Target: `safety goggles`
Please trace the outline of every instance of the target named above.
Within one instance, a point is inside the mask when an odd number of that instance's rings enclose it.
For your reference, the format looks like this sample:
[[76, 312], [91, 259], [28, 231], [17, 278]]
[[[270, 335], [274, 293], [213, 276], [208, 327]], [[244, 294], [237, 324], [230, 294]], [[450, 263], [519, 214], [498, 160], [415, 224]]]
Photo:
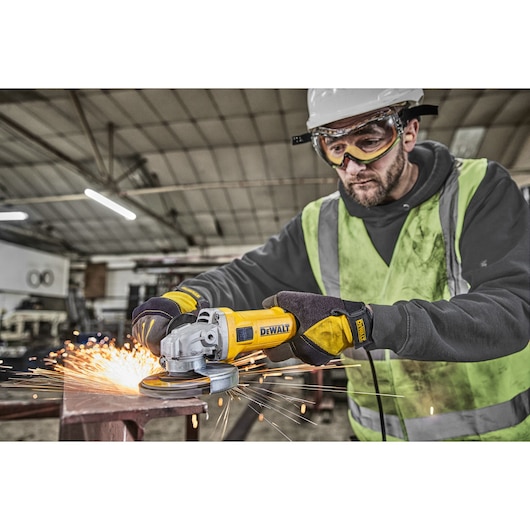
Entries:
[[330, 165], [335, 168], [345, 168], [348, 158], [363, 164], [368, 164], [377, 160], [389, 152], [398, 142], [403, 132], [403, 125], [396, 109], [389, 108], [382, 112], [371, 116], [365, 120], [354, 123], [350, 126], [338, 129], [319, 127], [311, 131], [311, 139], [313, 146], [319, 155]]

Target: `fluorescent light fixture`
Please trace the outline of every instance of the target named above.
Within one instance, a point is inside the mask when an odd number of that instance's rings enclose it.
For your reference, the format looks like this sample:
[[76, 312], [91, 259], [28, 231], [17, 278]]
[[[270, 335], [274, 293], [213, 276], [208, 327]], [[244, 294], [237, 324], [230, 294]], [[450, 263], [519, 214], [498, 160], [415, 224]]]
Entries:
[[132, 220], [136, 219], [136, 214], [118, 204], [99, 193], [93, 190], [89, 189], [85, 189], [84, 194], [90, 198], [121, 215], [127, 219]]
[[25, 220], [28, 218], [28, 214], [26, 212], [18, 211], [12, 211], [10, 212], [0, 212], [0, 221], [20, 221]]

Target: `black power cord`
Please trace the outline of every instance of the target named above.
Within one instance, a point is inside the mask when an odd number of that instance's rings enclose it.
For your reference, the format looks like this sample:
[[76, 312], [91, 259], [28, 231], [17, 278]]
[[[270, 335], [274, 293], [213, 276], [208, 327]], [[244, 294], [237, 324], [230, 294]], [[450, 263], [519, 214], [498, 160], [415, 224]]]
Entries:
[[370, 364], [375, 391], [376, 393], [376, 397], [378, 404], [380, 420], [382, 437], [382, 441], [386, 441], [386, 432], [384, 419], [384, 415], [381, 397], [379, 390], [379, 387], [375, 367], [372, 357], [369, 351], [365, 349]]

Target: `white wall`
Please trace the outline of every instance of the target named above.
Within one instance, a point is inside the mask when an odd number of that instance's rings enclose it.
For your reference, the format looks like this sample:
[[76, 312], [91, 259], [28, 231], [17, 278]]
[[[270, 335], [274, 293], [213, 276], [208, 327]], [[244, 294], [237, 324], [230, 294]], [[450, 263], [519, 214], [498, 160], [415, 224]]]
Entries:
[[69, 259], [59, 256], [0, 241], [0, 311], [12, 311], [22, 299], [32, 295], [63, 298], [67, 296], [69, 276]]

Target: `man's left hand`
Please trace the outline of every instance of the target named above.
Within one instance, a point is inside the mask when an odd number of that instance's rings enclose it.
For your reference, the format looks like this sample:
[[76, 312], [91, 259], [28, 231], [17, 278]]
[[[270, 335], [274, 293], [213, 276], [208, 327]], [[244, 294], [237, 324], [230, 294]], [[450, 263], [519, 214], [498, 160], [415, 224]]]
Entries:
[[[371, 335], [373, 322], [371, 309], [362, 302], [354, 302], [317, 294], [282, 291], [262, 301], [263, 307], [268, 308], [276, 306], [281, 307], [295, 316], [298, 322], [298, 334], [288, 343], [292, 350], [293, 355], [306, 363], [317, 366], [325, 364], [339, 355], [346, 347], [369, 347], [372, 343]], [[265, 351], [274, 360], [276, 348]], [[279, 347], [285, 350], [286, 344]]]

